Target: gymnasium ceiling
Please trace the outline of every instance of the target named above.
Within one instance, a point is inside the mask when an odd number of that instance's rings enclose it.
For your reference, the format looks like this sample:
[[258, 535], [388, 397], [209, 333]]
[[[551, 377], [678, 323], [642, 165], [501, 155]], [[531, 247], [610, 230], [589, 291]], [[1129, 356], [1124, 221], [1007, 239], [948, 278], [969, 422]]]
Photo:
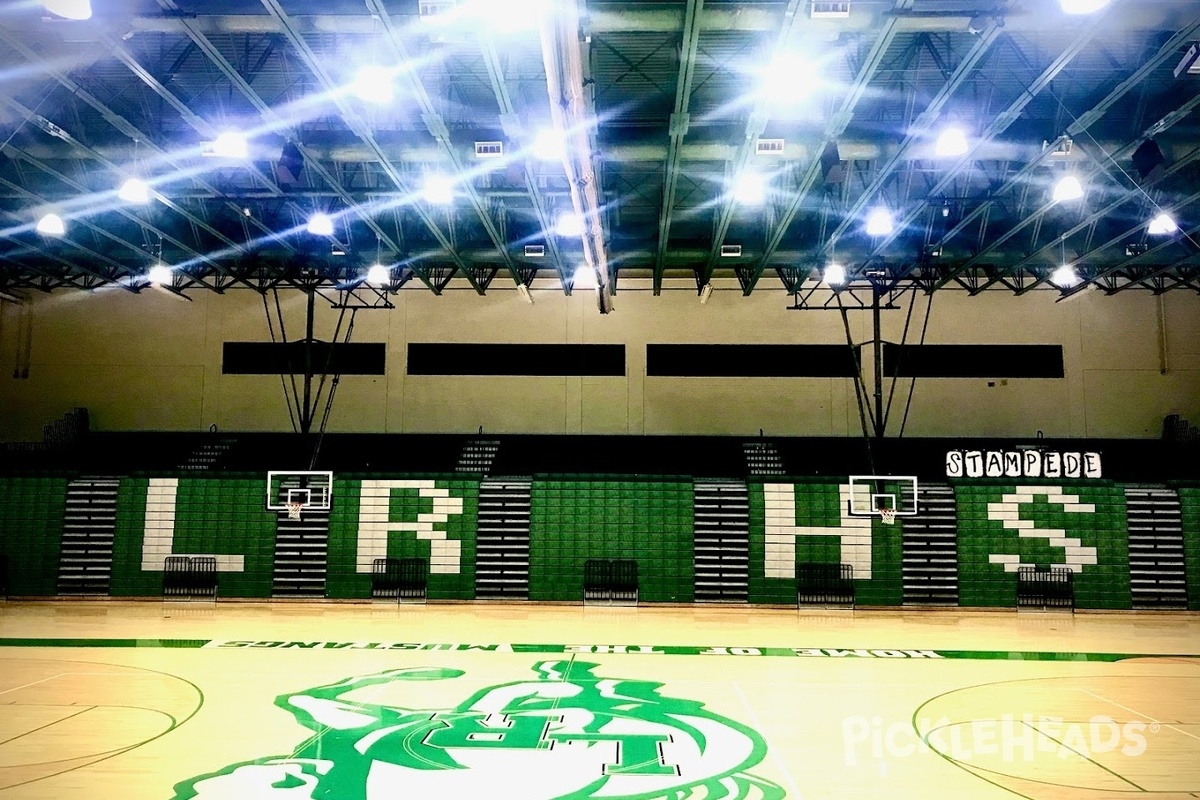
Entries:
[[[0, 10], [0, 291], [10, 295], [61, 287], [142, 289], [154, 263], [170, 265], [169, 291], [287, 286], [351, 288], [375, 262], [390, 267], [384, 290], [511, 289], [516, 284], [569, 291], [598, 283], [601, 311], [623, 287], [700, 292], [712, 281], [750, 291], [807, 294], [836, 262], [859, 287], [1028, 291], [1200, 290], [1200, 74], [1173, 74], [1191, 44], [1200, 40], [1200, 4], [1193, 0], [1116, 0], [1098, 13], [1070, 16], [1053, 0], [936, 0], [591, 2], [556, 0], [540, 19], [535, 3], [488, 0], [309, 0], [92, 0], [93, 17], [83, 22], [51, 18], [35, 0], [15, 0]], [[208, 158], [203, 145], [230, 130], [247, 135], [248, 159]], [[393, 81], [393, 99], [369, 103], [353, 91], [358, 70], [373, 63], [389, 72], [368, 82], [368, 94]], [[950, 125], [967, 134], [966, 154], [938, 158], [934, 141]], [[131, 176], [149, 182], [154, 197], [145, 205], [118, 199], [117, 188]], [[533, 155], [541, 130], [568, 130], [555, 161]], [[1053, 186], [1068, 173], [1081, 179], [1083, 198], [1054, 203]], [[741, 202], [731, 189], [750, 177], [766, 185], [761, 204]], [[893, 233], [868, 235], [866, 217], [880, 207], [894, 217]], [[453, 183], [451, 203], [430, 202], [423, 192], [429, 178]], [[34, 225], [51, 211], [65, 219], [66, 235], [45, 236]], [[1178, 222], [1177, 232], [1151, 236], [1147, 222], [1165, 212]], [[305, 230], [316, 211], [332, 217], [332, 236]], [[584, 228], [560, 236], [554, 229], [571, 212]], [[479, 157], [476, 143], [500, 143], [502, 156]], [[1147, 164], [1131, 157], [1154, 148], [1163, 155]], [[1066, 263], [1079, 283], [1052, 277]]]

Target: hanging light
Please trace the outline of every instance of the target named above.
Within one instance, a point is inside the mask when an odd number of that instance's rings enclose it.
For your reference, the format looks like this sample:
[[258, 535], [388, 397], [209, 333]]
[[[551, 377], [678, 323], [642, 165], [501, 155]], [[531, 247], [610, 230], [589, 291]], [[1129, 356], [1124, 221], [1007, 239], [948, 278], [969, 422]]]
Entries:
[[1054, 188], [1053, 195], [1054, 202], [1058, 203], [1078, 200], [1084, 196], [1084, 190], [1082, 184], [1076, 176], [1072, 175], [1067, 175], [1059, 180]]
[[869, 236], [883, 236], [890, 235], [894, 230], [894, 225], [892, 217], [889, 211], [884, 208], [876, 208], [869, 213], [866, 223], [866, 231]]
[[87, 20], [91, 18], [92, 12], [90, 0], [43, 0], [43, 6], [46, 11], [59, 17], [72, 20]]
[[220, 134], [214, 141], [205, 144], [202, 148], [202, 154], [211, 157], [238, 159], [244, 159], [248, 157], [248, 144], [244, 135], [233, 131], [229, 131]]
[[764, 176], [756, 172], [748, 171], [740, 175], [735, 182], [733, 195], [736, 201], [744, 205], [756, 206], [765, 203], [767, 191], [767, 182]]
[[333, 220], [326, 214], [322, 212], [316, 212], [309, 218], [306, 229], [309, 234], [320, 236], [333, 236], [334, 228]]
[[390, 103], [394, 98], [393, 74], [387, 68], [377, 65], [368, 65], [360, 69], [350, 86], [352, 92], [361, 99], [367, 102], [382, 105]]
[[157, 263], [150, 268], [147, 275], [149, 282], [159, 286], [172, 283], [173, 277], [173, 272], [169, 267], [161, 263]]
[[431, 204], [442, 205], [452, 204], [454, 198], [453, 181], [447, 177], [439, 175], [431, 175], [426, 179], [423, 191], [424, 199]]
[[965, 133], [961, 128], [951, 127], [942, 131], [936, 143], [935, 152], [938, 157], [956, 157], [966, 154], [969, 149], [969, 144]]
[[122, 201], [130, 203], [143, 205], [149, 203], [151, 198], [149, 186], [143, 181], [137, 178], [130, 178], [123, 183], [118, 192], [118, 196]]
[[831, 263], [826, 266], [823, 275], [823, 279], [826, 284], [832, 286], [839, 286], [845, 284], [847, 277], [844, 267], [836, 263]]
[[1168, 235], [1178, 231], [1178, 226], [1175, 220], [1170, 214], [1164, 212], [1159, 214], [1149, 223], [1148, 232], [1151, 235]]
[[388, 284], [391, 279], [391, 274], [389, 269], [384, 264], [376, 263], [369, 267], [367, 274], [366, 281], [369, 285], [376, 286], [383, 286]]
[[48, 213], [40, 218], [36, 226], [37, 232], [47, 236], [51, 236], [60, 237], [65, 235], [66, 227], [63, 218], [55, 213]]
[[770, 105], [778, 109], [785, 109], [802, 103], [810, 97], [820, 84], [819, 69], [815, 64], [800, 53], [785, 51], [778, 54], [762, 74], [759, 90], [762, 99]]
[[533, 155], [539, 160], [552, 161], [561, 161], [566, 153], [566, 145], [563, 135], [556, 130], [547, 128], [539, 131], [535, 138], [532, 148]]
[[1079, 276], [1074, 267], [1064, 264], [1055, 270], [1050, 277], [1050, 281], [1061, 288], [1068, 288], [1077, 285], [1080, 281]]
[[584, 224], [582, 218], [574, 212], [565, 212], [558, 217], [556, 225], [555, 232], [561, 237], [571, 238], [582, 236], [584, 229]]
[[594, 289], [598, 287], [595, 272], [592, 268], [585, 264], [581, 264], [577, 268], [574, 274], [573, 281], [573, 287], [581, 289]]

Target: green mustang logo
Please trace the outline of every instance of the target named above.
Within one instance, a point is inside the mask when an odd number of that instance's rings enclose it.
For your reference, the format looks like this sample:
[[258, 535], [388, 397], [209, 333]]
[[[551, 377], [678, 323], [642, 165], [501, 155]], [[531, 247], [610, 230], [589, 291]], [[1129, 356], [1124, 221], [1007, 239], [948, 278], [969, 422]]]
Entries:
[[370, 800], [399, 797], [446, 798], [483, 797], [499, 793], [528, 800], [583, 800], [591, 797], [618, 800], [682, 800], [693, 796], [714, 800], [779, 800], [786, 795], [779, 785], [746, 773], [766, 756], [766, 742], [752, 729], [706, 710], [700, 702], [661, 696], [659, 682], [597, 678], [597, 663], [548, 661], [533, 665], [538, 679], [498, 685], [482, 690], [453, 709], [408, 709], [356, 701], [351, 695], [358, 689], [395, 682], [456, 678], [465, 673], [455, 669], [403, 668], [277, 697], [275, 702], [314, 733], [291, 757], [270, 757], [242, 763], [177, 784], [175, 800]]

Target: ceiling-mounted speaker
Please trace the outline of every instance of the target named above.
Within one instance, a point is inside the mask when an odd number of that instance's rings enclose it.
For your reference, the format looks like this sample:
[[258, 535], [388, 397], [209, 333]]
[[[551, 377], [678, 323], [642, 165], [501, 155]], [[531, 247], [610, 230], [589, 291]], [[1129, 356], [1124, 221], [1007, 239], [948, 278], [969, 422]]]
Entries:
[[1166, 159], [1154, 139], [1148, 139], [1135, 150], [1132, 156], [1132, 160], [1135, 170], [1144, 182], [1152, 182], [1161, 177], [1166, 165]]
[[277, 165], [276, 172], [277, 181], [282, 189], [290, 189], [299, 185], [304, 164], [304, 157], [296, 144], [289, 141], [284, 147]]
[[833, 185], [844, 183], [846, 176], [846, 169], [840, 157], [839, 149], [836, 142], [829, 142], [825, 148], [821, 156], [822, 173], [824, 178], [824, 184]]

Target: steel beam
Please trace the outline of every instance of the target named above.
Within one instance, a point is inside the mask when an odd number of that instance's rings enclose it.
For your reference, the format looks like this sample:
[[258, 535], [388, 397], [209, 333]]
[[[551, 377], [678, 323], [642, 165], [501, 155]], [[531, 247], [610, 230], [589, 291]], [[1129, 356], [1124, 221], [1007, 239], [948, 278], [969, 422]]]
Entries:
[[[1000, 21], [993, 17], [989, 22], [939, 91], [908, 129], [900, 149], [901, 153], [924, 140], [938, 119], [943, 108], [953, 95], [967, 80], [1002, 33], [1003, 27]], [[885, 161], [875, 172], [874, 179], [843, 215], [842, 220], [832, 234], [817, 248], [817, 259], [823, 257], [830, 249], [833, 243], [840, 239], [852, 225], [859, 223], [861, 213], [876, 196], [902, 162], [898, 154]]]
[[[1060, 241], [1071, 237], [1106, 218], [1122, 205], [1141, 198], [1146, 187], [1137, 187], [1101, 208], [1096, 210], [1061, 234], [1060, 240], [1055, 240], [1014, 264], [1007, 265], [980, 286], [975, 293], [988, 288], [995, 283], [1035, 262], [1058, 247]], [[1087, 263], [1096, 255], [1114, 245], [1124, 243], [1146, 227], [1148, 220], [1128, 228], [1097, 247], [1072, 261], [1076, 263]], [[1200, 158], [1200, 148], [1197, 148], [1190, 157], [1175, 164], [1160, 177], [1160, 182], [1182, 171]], [[1169, 211], [1188, 206], [1200, 199], [1200, 191], [1171, 204], [1173, 208], [1163, 209]], [[1038, 277], [1034, 285], [1044, 282], [1046, 277]]]
[[[761, 258], [755, 265], [743, 285], [743, 293], [748, 296], [755, 288], [769, 261], [777, 251], [787, 231], [804, 205], [813, 187], [821, 177], [822, 169], [821, 159], [827, 146], [836, 142], [851, 122], [856, 107], [883, 61], [885, 55], [898, 33], [898, 21], [894, 17], [885, 22], [882, 30], [860, 65], [853, 82], [835, 114], [827, 122], [823, 138], [809, 155], [809, 164], [795, 191], [791, 193], [791, 200], [768, 233], [766, 247]], [[896, 11], [910, 10], [915, 0], [896, 0]]]
[[689, 106], [700, 36], [700, 19], [704, 9], [704, 0], [687, 0], [684, 16], [679, 68], [673, 112], [669, 122], [669, 141], [666, 157], [664, 181], [659, 218], [659, 228], [654, 270], [654, 294], [660, 294], [665, 265], [665, 256], [669, 243], [677, 183], [681, 169], [683, 142], [689, 127]]
[[[278, 0], [261, 0], [263, 6], [281, 26], [288, 41], [338, 109], [339, 114], [350, 129], [371, 150], [384, 173], [402, 192], [411, 190], [406, 180], [390, 161], [378, 143], [370, 126], [342, 97], [341, 87], [336, 83], [321, 64], [319, 58], [304, 39]], [[471, 274], [470, 266], [458, 255], [451, 239], [434, 220], [432, 214], [419, 203], [414, 203], [412, 207], [459, 268], [481, 295], [485, 290]], [[511, 257], [503, 238], [495, 226], [469, 180], [464, 180], [463, 186], [485, 229], [507, 264], [511, 264]], [[402, 56], [404, 52], [391, 27], [391, 19], [385, 7], [377, 0], [367, 0], [368, 8], [378, 16], [401, 63], [406, 64], [412, 63]], [[433, 127], [442, 134], [435, 133], [435, 138], [448, 140], [448, 132], [443, 124]], [[455, 172], [460, 178], [464, 175], [459, 164], [455, 163]], [[433, 111], [432, 103], [423, 91], [425, 104]], [[520, 280], [515, 268], [511, 268], [516, 282]], [[420, 85], [413, 77], [414, 88]]]
[[[731, 180], [735, 183], [744, 172], [747, 164], [755, 151], [757, 139], [765, 129], [769, 116], [769, 98], [759, 97], [747, 117], [743, 134], [731, 171]], [[701, 287], [710, 281], [734, 215], [736, 201], [729, 187], [725, 186], [718, 204], [719, 210], [717, 215], [712, 248], [705, 262], [698, 282]], [[806, 5], [802, 0], [788, 0], [783, 9], [783, 17], [779, 24], [779, 30], [769, 54], [767, 64], [773, 64], [779, 54], [786, 52], [801, 8]]]
[[612, 311], [614, 268], [609, 258], [606, 231], [592, 142], [598, 125], [593, 102], [588, 93], [591, 83], [587, 78], [581, 38], [579, 0], [565, 0], [559, 4], [557, 13], [543, 21], [541, 31], [542, 56], [547, 78], [547, 89], [554, 128], [564, 137], [566, 145], [563, 163], [572, 194], [572, 206], [585, 226], [581, 238], [585, 263], [595, 274], [599, 310], [603, 315]]
[[[982, 203], [942, 237], [935, 247], [942, 248], [957, 235], [986, 214], [997, 202], [996, 198], [1018, 187], [1027, 185], [1035, 172], [1050, 157], [1058, 145], [1083, 133], [1098, 121], [1135, 86], [1178, 54], [1178, 48], [1200, 29], [1199, 18], [1170, 39], [1156, 54], [1116, 87], [1102, 100], [1068, 127], [1064, 134], [1048, 145], [1040, 156], [1030, 161], [993, 193], [994, 197]], [[1191, 111], [1200, 106], [1200, 93], [1182, 106], [1156, 122], [1135, 139], [1113, 152], [1107, 159], [1114, 160], [1130, 155], [1144, 139], [1161, 134], [1187, 116]], [[1018, 228], [1001, 237], [1003, 241], [995, 241], [976, 254], [974, 259], [950, 271], [931, 288], [941, 288], [971, 267], [982, 256], [1041, 217], [1056, 204], [1051, 203], [1043, 206], [1034, 217], [1028, 217], [1020, 223]], [[1093, 175], [1108, 171], [1104, 165], [1093, 171]]]
[[[263, 120], [278, 130], [285, 131], [292, 129], [292, 124], [280, 117], [261, 97], [205, 34], [201, 32], [193, 19], [180, 15], [179, 23], [192, 41], [218, 70], [256, 109]], [[375, 234], [380, 242], [386, 245], [399, 256], [403, 249], [380, 225], [366, 209], [361, 208], [346, 191], [339, 180], [327, 170], [296, 136], [292, 141], [301, 153], [307, 168], [319, 175], [338, 196]], [[424, 209], [417, 208], [416, 212], [434, 236], [458, 264], [460, 260], [449, 247], [449, 240]], [[182, 13], [174, 0], [156, 0], [167, 13]], [[418, 278], [435, 294], [440, 292], [424, 271], [417, 270]], [[399, 187], [405, 196], [410, 195], [406, 187]], [[461, 266], [465, 269], [465, 261]]]
[[[522, 173], [529, 199], [534, 209], [551, 262], [559, 276], [565, 292], [570, 293], [570, 274], [562, 257], [554, 230], [554, 224], [543, 192], [538, 185], [537, 176], [531, 163], [529, 151], [521, 156]], [[491, 33], [484, 31], [479, 38], [483, 58], [500, 112], [502, 120], [518, 120], [518, 113], [513, 103], [498, 51]], [[528, 145], [528, 135], [524, 144]]]
[[[62, 86], [99, 113], [110, 125], [133, 141], [154, 153], [183, 174], [189, 175], [189, 180], [206, 190], [218, 193], [217, 189], [198, 176], [192, 174], [194, 170], [185, 165], [171, 153], [156, 145], [150, 136], [135, 126], [127, 119], [116, 113], [96, 97], [81, 86], [65, 72], [54, 66], [53, 62], [38, 54], [0, 27], [0, 39], [58, 82]], [[245, 246], [229, 240], [202, 220], [182, 209], [176, 209], [187, 217], [191, 223], [208, 230], [219, 238], [225, 240], [238, 251], [243, 251]], [[55, 132], [56, 138], [67, 139]], [[10, 97], [5, 91], [2, 96]], [[269, 233], [265, 226], [261, 229]]]
[[1097, 14], [1090, 24], [1085, 25], [1080, 34], [1067, 45], [1059, 56], [1038, 75], [1036, 79], [991, 122], [974, 140], [968, 152], [943, 172], [933, 187], [926, 192], [926, 198], [916, 203], [909, 203], [911, 207], [902, 219], [898, 220], [892, 233], [881, 238], [870, 253], [872, 258], [879, 255], [926, 211], [931, 198], [939, 197], [954, 181], [959, 173], [978, 160], [980, 152], [1019, 119], [1023, 109], [1039, 95], [1091, 42], [1109, 18], [1109, 14], [1123, 1], [1117, 0], [1105, 13]]

